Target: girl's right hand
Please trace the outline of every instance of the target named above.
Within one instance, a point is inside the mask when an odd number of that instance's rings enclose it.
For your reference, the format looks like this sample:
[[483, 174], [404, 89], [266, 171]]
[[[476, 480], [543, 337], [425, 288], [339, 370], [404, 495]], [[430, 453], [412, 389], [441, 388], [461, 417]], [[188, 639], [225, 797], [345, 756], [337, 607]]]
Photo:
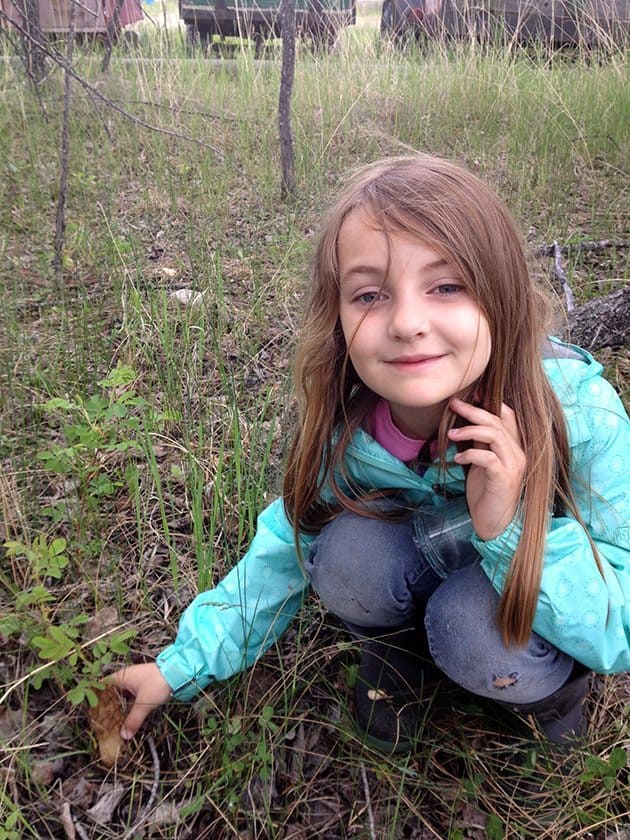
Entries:
[[115, 673], [109, 678], [111, 682], [124, 692], [131, 695], [134, 699], [130, 710], [120, 730], [121, 737], [126, 740], [132, 739], [147, 717], [153, 709], [169, 700], [171, 696], [171, 688], [155, 663], [147, 663], [127, 667]]

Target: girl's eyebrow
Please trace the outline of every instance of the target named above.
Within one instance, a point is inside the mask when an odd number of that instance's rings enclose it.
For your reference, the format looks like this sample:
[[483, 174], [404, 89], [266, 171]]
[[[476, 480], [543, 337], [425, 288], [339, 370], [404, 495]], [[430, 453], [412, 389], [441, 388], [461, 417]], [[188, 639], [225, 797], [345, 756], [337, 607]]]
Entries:
[[421, 267], [423, 271], [429, 271], [445, 267], [453, 267], [449, 261], [444, 258], [439, 258]]
[[[358, 265], [352, 267], [341, 275], [341, 281], [349, 280], [356, 275], [363, 276], [371, 276], [378, 277], [382, 276], [382, 269], [376, 266], [370, 265]], [[418, 268], [422, 271], [428, 272], [447, 267], [454, 268], [453, 264], [444, 258], [439, 258]]]
[[360, 265], [351, 267], [348, 271], [343, 273], [341, 277], [342, 281], [351, 278], [355, 275], [382, 276], [382, 269], [376, 266], [370, 265], [366, 266]]

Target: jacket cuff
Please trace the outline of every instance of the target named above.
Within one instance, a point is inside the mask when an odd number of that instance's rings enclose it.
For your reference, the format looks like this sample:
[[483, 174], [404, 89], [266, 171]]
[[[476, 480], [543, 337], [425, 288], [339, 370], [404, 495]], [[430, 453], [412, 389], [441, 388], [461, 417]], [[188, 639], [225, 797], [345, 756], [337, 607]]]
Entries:
[[185, 702], [191, 701], [210, 683], [210, 679], [200, 677], [201, 670], [191, 676], [189, 671], [182, 659], [174, 643], [163, 650], [156, 658], [156, 663], [162, 675], [170, 686], [173, 698]]
[[522, 517], [518, 514], [501, 534], [488, 541], [481, 540], [475, 532], [471, 539], [472, 544], [482, 558], [482, 564], [488, 569], [504, 577], [508, 571], [522, 534]]

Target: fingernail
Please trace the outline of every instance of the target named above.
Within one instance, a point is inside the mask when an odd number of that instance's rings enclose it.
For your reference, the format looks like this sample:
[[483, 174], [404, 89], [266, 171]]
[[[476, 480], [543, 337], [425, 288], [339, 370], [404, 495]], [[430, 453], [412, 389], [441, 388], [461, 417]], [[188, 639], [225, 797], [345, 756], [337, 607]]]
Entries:
[[134, 733], [130, 730], [123, 726], [120, 731], [120, 733], [121, 737], [125, 740], [129, 740], [133, 738]]

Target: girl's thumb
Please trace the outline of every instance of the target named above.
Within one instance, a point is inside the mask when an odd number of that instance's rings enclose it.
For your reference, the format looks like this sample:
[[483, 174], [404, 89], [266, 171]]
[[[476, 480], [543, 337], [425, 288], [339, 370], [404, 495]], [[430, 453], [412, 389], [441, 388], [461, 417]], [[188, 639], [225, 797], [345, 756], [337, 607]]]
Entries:
[[130, 728], [124, 723], [120, 731], [120, 735], [123, 740], [129, 740], [133, 738], [135, 734]]
[[133, 738], [151, 710], [151, 707], [139, 706], [136, 702], [132, 707], [130, 712], [127, 716], [120, 730], [121, 737], [125, 740], [129, 740]]

